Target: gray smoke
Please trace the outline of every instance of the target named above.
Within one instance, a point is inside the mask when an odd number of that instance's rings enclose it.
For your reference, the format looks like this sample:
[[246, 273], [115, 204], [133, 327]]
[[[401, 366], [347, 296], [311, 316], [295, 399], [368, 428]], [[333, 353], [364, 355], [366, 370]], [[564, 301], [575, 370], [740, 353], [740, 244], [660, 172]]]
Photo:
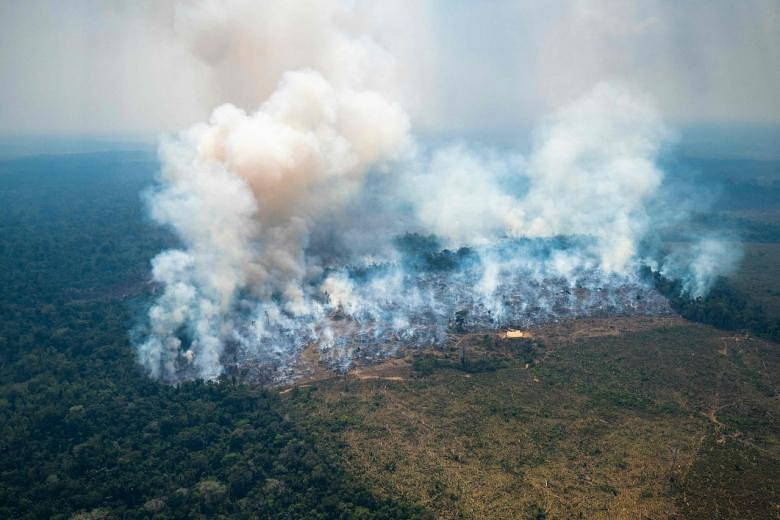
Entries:
[[[175, 231], [183, 247], [160, 253], [152, 262], [152, 276], [162, 290], [150, 309], [144, 338], [137, 346], [140, 361], [154, 377], [172, 381], [190, 377], [213, 379], [222, 374], [227, 359], [244, 367], [273, 367], [277, 378], [294, 377], [298, 356], [307, 345], [317, 343], [322, 361], [341, 369], [348, 367], [357, 352], [383, 357], [401, 348], [438, 344], [454, 326], [476, 330], [527, 325], [552, 318], [612, 313], [668, 313], [666, 302], [638, 279], [638, 266], [648, 264], [685, 278], [690, 294], [703, 295], [716, 276], [733, 264], [727, 249], [713, 237], [668, 257], [647, 246], [658, 227], [684, 219], [684, 212], [655, 214], [664, 174], [656, 162], [669, 134], [651, 102], [625, 88], [603, 83], [541, 121], [531, 153], [472, 148], [466, 142], [433, 147], [416, 139], [396, 93], [410, 89], [393, 83], [393, 59], [366, 35], [340, 29], [339, 22], [348, 11], [338, 2], [234, 2], [187, 4], [181, 20], [195, 50], [229, 84], [232, 67], [257, 66], [256, 88], [266, 89], [268, 74], [280, 76], [264, 102], [251, 113], [229, 103], [215, 109], [209, 121], [190, 128], [161, 144], [162, 167], [158, 189], [148, 198], [153, 219]], [[288, 38], [294, 40], [277, 53], [269, 45]]]

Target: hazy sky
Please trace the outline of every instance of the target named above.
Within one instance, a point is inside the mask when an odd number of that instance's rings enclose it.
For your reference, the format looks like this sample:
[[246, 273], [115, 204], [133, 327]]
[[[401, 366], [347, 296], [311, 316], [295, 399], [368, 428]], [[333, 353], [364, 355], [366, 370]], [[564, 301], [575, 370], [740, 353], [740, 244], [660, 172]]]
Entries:
[[262, 6], [241, 0], [195, 2], [54, 0], [0, 0], [0, 134], [153, 133], [178, 129], [205, 118], [214, 106], [229, 101], [250, 110], [264, 99], [285, 69], [327, 67], [327, 62], [311, 57], [318, 40], [310, 34], [326, 22], [353, 36], [365, 35], [387, 52], [376, 56], [392, 61], [397, 95], [411, 115], [416, 128], [437, 131], [512, 132], [603, 81], [618, 82], [649, 94], [667, 119], [676, 123], [711, 121], [780, 123], [780, 0], [643, 1], [575, 0], [482, 2], [459, 0], [419, 2], [349, 2], [351, 9], [321, 9], [322, 2], [270, 2]]

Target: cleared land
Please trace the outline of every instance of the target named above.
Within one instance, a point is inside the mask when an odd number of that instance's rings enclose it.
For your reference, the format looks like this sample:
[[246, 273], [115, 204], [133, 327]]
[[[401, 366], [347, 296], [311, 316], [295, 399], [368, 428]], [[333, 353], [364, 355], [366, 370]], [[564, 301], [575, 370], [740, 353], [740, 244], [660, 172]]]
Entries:
[[779, 513], [780, 432], [778, 395], [780, 359], [776, 345], [753, 338], [733, 335], [675, 318], [587, 320], [553, 324], [531, 331], [532, 338], [504, 339], [494, 335], [472, 334], [448, 349], [410, 356], [373, 367], [361, 367], [346, 376], [308, 382], [282, 392], [294, 418], [341, 454], [344, 466], [377, 493], [422, 505], [440, 518], [551, 518], [775, 518]]

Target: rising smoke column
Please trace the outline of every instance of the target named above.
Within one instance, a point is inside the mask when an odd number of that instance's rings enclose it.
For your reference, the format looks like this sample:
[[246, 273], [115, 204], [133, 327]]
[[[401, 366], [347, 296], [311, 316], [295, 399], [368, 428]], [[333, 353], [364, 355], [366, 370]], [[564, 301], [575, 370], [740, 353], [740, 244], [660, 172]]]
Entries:
[[[339, 2], [254, 2], [236, 1], [183, 4], [180, 23], [194, 50], [223, 80], [225, 95], [249, 104], [255, 95], [265, 96], [255, 109], [226, 104], [215, 109], [206, 123], [197, 124], [162, 143], [159, 188], [147, 198], [153, 219], [177, 234], [182, 248], [162, 252], [152, 260], [152, 276], [161, 291], [148, 313], [147, 329], [137, 348], [139, 359], [153, 377], [173, 381], [188, 377], [215, 378], [222, 374], [224, 346], [233, 344], [245, 358], [289, 363], [308, 341], [320, 342], [322, 355], [349, 362], [352, 348], [329, 317], [345, 316], [360, 336], [391, 337], [417, 344], [435, 343], [445, 333], [451, 316], [464, 305], [477, 310], [475, 320], [485, 326], [514, 323], [527, 308], [540, 316], [555, 316], [556, 306], [574, 315], [623, 304], [608, 290], [602, 300], [578, 300], [573, 290], [637, 287], [636, 267], [649, 260], [687, 278], [690, 293], [700, 295], [725, 264], [717, 260], [725, 248], [714, 238], [666, 261], [639, 247], [667, 217], [650, 211], [664, 176], [655, 162], [668, 134], [652, 103], [623, 88], [602, 84], [556, 112], [541, 124], [531, 154], [472, 148], [468, 143], [429, 148], [412, 139], [409, 118], [396, 100], [391, 58], [368, 37], [341, 32], [336, 21], [349, 13]], [[449, 249], [470, 248], [457, 258], [465, 268], [433, 275], [418, 272], [403, 262], [392, 235], [400, 229], [435, 235]], [[245, 84], [235, 85], [230, 70], [248, 68]], [[300, 44], [275, 50], [277, 42], [291, 39]], [[572, 237], [564, 248], [555, 245], [560, 237]]]
[[[310, 226], [316, 219], [339, 210], [359, 189], [367, 168], [376, 167], [402, 153], [408, 142], [408, 119], [401, 107], [378, 92], [363, 88], [361, 63], [381, 61], [372, 43], [348, 38], [330, 25], [338, 3], [315, 4], [271, 2], [261, 7], [255, 3], [238, 1], [224, 3], [206, 2], [182, 5], [182, 23], [192, 38], [195, 50], [214, 62], [228, 66], [244, 66], [247, 48], [261, 60], [264, 37], [276, 38], [274, 20], [289, 31], [304, 19], [313, 30], [302, 34], [310, 54], [294, 52], [290, 62], [316, 65], [328, 73], [306, 69], [284, 72], [271, 96], [255, 111], [249, 113], [229, 103], [214, 110], [208, 123], [198, 124], [161, 145], [161, 188], [149, 198], [153, 219], [173, 229], [185, 248], [160, 253], [153, 261], [152, 278], [162, 286], [162, 293], [149, 312], [150, 335], [138, 348], [140, 359], [154, 377], [172, 378], [183, 360], [192, 365], [195, 375], [209, 379], [220, 375], [222, 347], [236, 326], [231, 319], [238, 295], [262, 302], [276, 302], [278, 310], [294, 317], [315, 312], [302, 286], [310, 268], [304, 257]], [[266, 34], [246, 24], [246, 20], [267, 19]], [[256, 88], [263, 88], [264, 78], [256, 78]], [[242, 16], [261, 10], [263, 16]], [[217, 65], [216, 73], [228, 74]]]
[[239, 291], [246, 290], [259, 301], [282, 300], [282, 310], [295, 316], [313, 312], [302, 287], [308, 271], [304, 254], [310, 224], [320, 216], [337, 211], [359, 188], [364, 171], [400, 154], [407, 142], [408, 120], [401, 108], [372, 91], [337, 90], [318, 73], [303, 71], [286, 73], [275, 92], [253, 115], [228, 104], [215, 109], [208, 124], [197, 125], [161, 147], [163, 189], [151, 196], [152, 217], [172, 228], [188, 249], [164, 252], [153, 260], [153, 279], [164, 285], [164, 292], [149, 314], [153, 336], [139, 348], [143, 361], [155, 376], [174, 371], [175, 361], [182, 352], [182, 332], [192, 343], [182, 354], [195, 362], [198, 374], [209, 379], [220, 374], [221, 345], [231, 326], [224, 318], [231, 310]]
[[455, 245], [489, 243], [503, 234], [518, 237], [552, 237], [560, 235], [586, 235], [596, 238], [597, 266], [606, 273], [628, 273], [637, 257], [637, 242], [643, 238], [650, 222], [645, 207], [661, 185], [664, 173], [654, 164], [667, 134], [660, 117], [649, 102], [619, 86], [599, 84], [583, 97], [560, 109], [546, 120], [537, 131], [537, 143], [527, 160], [516, 154], [479, 153], [462, 145], [435, 150], [431, 159], [419, 168], [421, 172], [407, 179], [407, 190], [419, 219], [425, 227]]

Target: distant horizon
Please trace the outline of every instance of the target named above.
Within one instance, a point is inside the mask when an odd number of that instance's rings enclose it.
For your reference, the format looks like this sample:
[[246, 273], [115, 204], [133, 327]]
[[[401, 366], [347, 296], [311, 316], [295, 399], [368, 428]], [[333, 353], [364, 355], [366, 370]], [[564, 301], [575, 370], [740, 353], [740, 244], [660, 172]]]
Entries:
[[[667, 121], [667, 125], [675, 135], [669, 146], [679, 152], [714, 158], [742, 158], [758, 160], [780, 160], [780, 123], [745, 121], [708, 121], [675, 124]], [[123, 133], [62, 133], [14, 134], [0, 133], [0, 159], [4, 159], [41, 154], [87, 153], [105, 151], [144, 151], [155, 152], [164, 136], [174, 136], [178, 132], [143, 133], [127, 132]], [[531, 147], [534, 126], [529, 123], [515, 132], [504, 130], [487, 130], [480, 132], [457, 131], [439, 132], [418, 132], [418, 137], [422, 140], [454, 142], [466, 140], [490, 147], [511, 147], [526, 153]]]

